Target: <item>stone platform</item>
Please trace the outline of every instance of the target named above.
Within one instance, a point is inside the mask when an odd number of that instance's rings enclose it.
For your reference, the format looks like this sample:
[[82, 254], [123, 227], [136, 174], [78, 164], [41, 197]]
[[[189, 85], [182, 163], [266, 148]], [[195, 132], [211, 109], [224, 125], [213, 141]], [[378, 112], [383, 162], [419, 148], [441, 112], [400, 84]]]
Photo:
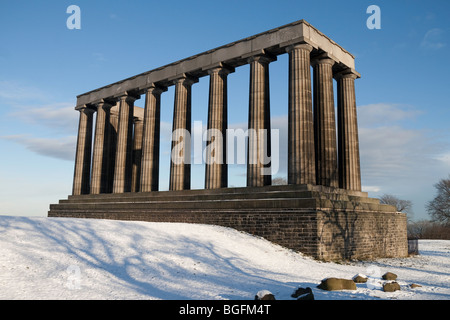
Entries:
[[50, 205], [49, 217], [67, 217], [109, 219], [160, 222], [176, 222], [210, 224], [229, 227], [256, 235], [278, 244], [321, 260], [362, 259], [372, 259], [382, 257], [402, 257], [407, 255], [406, 214], [398, 213], [393, 206], [380, 204], [378, 199], [368, 197], [365, 192], [313, 185], [293, 185], [189, 190], [86, 195], [72, 195], [56, 204]]

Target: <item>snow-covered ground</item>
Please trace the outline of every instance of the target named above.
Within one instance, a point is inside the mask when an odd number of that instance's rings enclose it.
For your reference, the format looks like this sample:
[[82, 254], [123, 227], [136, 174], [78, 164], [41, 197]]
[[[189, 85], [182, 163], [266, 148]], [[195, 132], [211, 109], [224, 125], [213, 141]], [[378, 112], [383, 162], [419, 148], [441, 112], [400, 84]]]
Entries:
[[[232, 229], [215, 226], [172, 223], [155, 223], [81, 219], [20, 217], [0, 216], [0, 299], [165, 299], [169, 300], [190, 299], [207, 300], [224, 299], [252, 299], [259, 290], [267, 290], [273, 293], [277, 300], [293, 300], [290, 295], [299, 287], [311, 287], [316, 299], [397, 299], [450, 300], [450, 241], [424, 240], [419, 242], [420, 255], [401, 259], [384, 259], [373, 262], [355, 262], [344, 264], [318, 262], [310, 258], [266, 241]], [[369, 275], [369, 283], [357, 285], [357, 291], [323, 291], [316, 287], [323, 278], [334, 277], [350, 279], [357, 274]], [[397, 274], [401, 290], [391, 293], [383, 292], [381, 288], [381, 275], [389, 271]], [[422, 285], [416, 289], [409, 288], [412, 283]]]

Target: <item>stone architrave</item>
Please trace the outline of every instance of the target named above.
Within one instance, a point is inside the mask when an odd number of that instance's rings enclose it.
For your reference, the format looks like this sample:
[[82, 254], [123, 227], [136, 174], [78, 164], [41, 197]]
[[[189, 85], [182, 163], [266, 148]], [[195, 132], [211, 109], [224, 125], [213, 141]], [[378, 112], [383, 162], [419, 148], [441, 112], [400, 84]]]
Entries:
[[127, 94], [120, 97], [119, 118], [116, 153], [115, 166], [114, 180], [113, 193], [122, 193], [131, 191], [132, 158], [133, 142], [132, 138], [133, 130], [134, 102], [137, 98], [137, 97]]
[[107, 184], [108, 170], [107, 159], [109, 155], [108, 125], [110, 121], [110, 110], [113, 104], [103, 101], [97, 103], [97, 114], [95, 132], [94, 145], [92, 161], [93, 161], [92, 166], [91, 180], [90, 193], [92, 194], [107, 193]]
[[226, 148], [227, 142], [226, 138], [227, 122], [227, 75], [234, 70], [220, 66], [212, 69], [208, 70], [210, 76], [209, 97], [207, 134], [207, 138], [205, 174], [205, 189], [210, 189], [223, 188], [227, 187], [227, 177]]
[[339, 187], [344, 189], [361, 191], [361, 181], [360, 166], [359, 145], [355, 89], [354, 81], [359, 75], [349, 70], [345, 70], [335, 75], [337, 83], [338, 140], [339, 160]]
[[316, 174], [316, 184], [325, 186], [338, 187], [339, 181], [337, 155], [336, 126], [334, 104], [333, 79], [332, 65], [336, 62], [325, 55], [317, 57], [312, 61], [314, 77], [313, 76], [314, 90], [314, 122], [315, 144]]
[[311, 74], [310, 69], [310, 54], [313, 48], [311, 45], [304, 43], [288, 47], [286, 51], [289, 53], [289, 99], [288, 122], [288, 184], [315, 184], [316, 182], [313, 117], [312, 102]]
[[171, 152], [170, 173], [169, 190], [186, 190], [190, 189], [191, 167], [191, 158], [190, 160], [191, 152], [190, 136], [191, 130], [191, 85], [199, 80], [187, 76], [183, 76], [174, 80], [175, 86], [175, 91], [172, 138]]
[[76, 155], [75, 162], [73, 186], [73, 195], [89, 194], [90, 190], [90, 174], [91, 158], [92, 140], [93, 118], [94, 110], [86, 106], [83, 106], [77, 109], [80, 113], [78, 132]]
[[142, 148], [141, 172], [140, 183], [140, 192], [158, 191], [159, 187], [159, 172], [160, 138], [160, 101], [161, 93], [168, 89], [154, 86], [147, 88], [144, 116], [144, 122]]
[[248, 129], [248, 144], [247, 167], [247, 187], [271, 185], [270, 162], [271, 153], [270, 124], [270, 106], [269, 83], [269, 63], [276, 60], [276, 58], [268, 55], [257, 55], [249, 57], [248, 61], [250, 64], [250, 81], [249, 104]]

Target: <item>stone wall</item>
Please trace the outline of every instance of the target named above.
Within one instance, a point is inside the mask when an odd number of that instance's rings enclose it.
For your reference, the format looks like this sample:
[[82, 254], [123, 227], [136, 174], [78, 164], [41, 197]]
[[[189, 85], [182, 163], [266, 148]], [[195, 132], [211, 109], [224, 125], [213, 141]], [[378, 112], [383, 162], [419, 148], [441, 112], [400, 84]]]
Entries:
[[318, 213], [318, 222], [317, 231], [319, 248], [318, 249], [317, 258], [325, 260], [355, 259], [368, 260], [380, 257], [407, 257], [406, 214], [402, 213], [388, 212], [342, 212], [330, 210]]
[[[282, 212], [253, 212], [246, 210], [227, 212], [229, 211], [182, 211], [178, 212], [158, 210], [153, 212], [135, 211], [125, 212], [80, 212], [72, 211], [70, 217], [111, 219], [158, 222], [171, 222], [194, 223], [217, 225], [228, 227], [262, 237], [272, 242], [321, 260], [360, 259], [364, 260], [382, 257], [402, 257], [407, 256], [406, 215], [401, 213], [371, 212], [339, 212], [335, 210], [329, 211], [304, 211], [290, 210]], [[67, 216], [63, 213], [55, 213], [50, 216]]]

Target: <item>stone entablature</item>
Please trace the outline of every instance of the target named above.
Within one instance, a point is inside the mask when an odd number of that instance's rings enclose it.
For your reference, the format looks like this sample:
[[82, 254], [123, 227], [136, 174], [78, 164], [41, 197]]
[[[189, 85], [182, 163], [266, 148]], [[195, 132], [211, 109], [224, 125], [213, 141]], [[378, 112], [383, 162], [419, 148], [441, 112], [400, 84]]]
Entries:
[[144, 93], [145, 89], [156, 84], [167, 86], [173, 85], [173, 80], [187, 74], [197, 78], [209, 75], [207, 70], [222, 64], [235, 68], [247, 64], [248, 57], [263, 54], [267, 54], [275, 56], [286, 53], [288, 47], [297, 44], [306, 43], [312, 46], [314, 56], [325, 52], [335, 63], [334, 68], [336, 73], [347, 68], [351, 72], [359, 75], [355, 70], [354, 56], [340, 46], [303, 19], [295, 22], [213, 49], [143, 73], [77, 96], [77, 107], [82, 107], [87, 104], [94, 104], [101, 99], [112, 98], [118, 98], [126, 92]]

